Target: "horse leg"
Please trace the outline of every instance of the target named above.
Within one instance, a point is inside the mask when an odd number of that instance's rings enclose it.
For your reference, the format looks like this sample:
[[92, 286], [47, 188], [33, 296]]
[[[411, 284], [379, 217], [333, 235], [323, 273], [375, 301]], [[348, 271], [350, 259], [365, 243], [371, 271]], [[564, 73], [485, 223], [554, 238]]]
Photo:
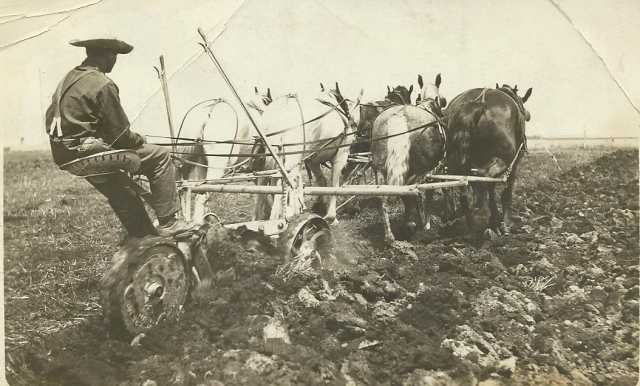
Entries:
[[442, 189], [442, 197], [444, 210], [443, 217], [443, 223], [448, 226], [452, 223], [455, 218], [455, 201], [454, 203], [455, 198], [449, 189]]
[[[265, 220], [269, 218], [270, 214], [270, 209], [272, 205], [273, 198], [269, 195], [263, 194], [256, 194], [254, 198], [254, 208], [253, 221], [261, 220]], [[256, 186], [268, 185], [269, 178], [260, 178], [256, 179]]]
[[[383, 221], [384, 235], [384, 239], [387, 244], [392, 244], [395, 242], [395, 238], [391, 229], [389, 213], [388, 212], [388, 202], [389, 198], [385, 196], [379, 196], [380, 211], [382, 216]], [[379, 182], [379, 178], [378, 171], [375, 167], [374, 172], [376, 184], [380, 183]], [[382, 181], [386, 184], [386, 173], [383, 172], [381, 177]]]
[[384, 196], [380, 198], [380, 208], [383, 219], [384, 233], [384, 239], [386, 243], [391, 244], [395, 243], [395, 238], [391, 229], [390, 220], [388, 212], [388, 197]]
[[[343, 169], [346, 167], [349, 153], [347, 148], [338, 151], [332, 163], [331, 176], [331, 187], [339, 187]], [[329, 202], [327, 212], [325, 219], [333, 225], [338, 224], [337, 215], [337, 196], [333, 195], [329, 197]]]
[[[402, 200], [405, 208], [405, 222], [408, 232], [412, 237], [415, 233], [417, 227], [424, 223], [423, 219], [421, 222], [420, 217], [422, 217], [418, 211], [419, 204], [419, 199], [414, 196], [402, 196]], [[416, 218], [418, 219], [416, 222]]]
[[516, 172], [517, 162], [514, 164], [504, 190], [501, 197], [502, 201], [503, 213], [503, 217], [502, 228], [504, 235], [509, 235], [512, 226], [512, 222], [511, 218], [512, 210], [511, 206], [512, 204], [512, 195], [515, 183], [515, 178]]
[[485, 205], [486, 200], [487, 196], [487, 190], [484, 183], [478, 183], [473, 185], [472, 185], [475, 197], [476, 197], [476, 201], [475, 206], [478, 209], [482, 209]]
[[489, 193], [489, 201], [491, 216], [490, 215], [489, 225], [491, 229], [498, 230], [499, 226], [499, 212], [497, 204], [496, 195], [496, 190], [495, 186], [488, 187]]
[[[270, 211], [269, 219], [274, 220], [278, 219], [282, 217], [281, 215], [282, 213], [285, 209], [283, 203], [284, 196], [280, 195], [274, 195], [273, 201], [271, 206]], [[279, 180], [276, 185], [279, 186], [281, 185], [281, 181]]]
[[[420, 228], [428, 232], [431, 228], [431, 224], [432, 218], [431, 207], [433, 203], [433, 192], [430, 190], [428, 190], [421, 194], [421, 198], [418, 202], [419, 205], [418, 210], [420, 211], [419, 214], [421, 213], [421, 221], [423, 222]], [[422, 208], [420, 208], [421, 202], [422, 204]]]
[[[282, 212], [287, 219], [303, 213], [304, 207], [304, 196], [302, 191], [303, 187], [302, 166], [299, 164], [293, 168], [289, 174], [293, 186], [291, 188], [290, 194], [283, 199], [275, 201], [281, 203], [281, 214]], [[272, 219], [280, 218], [278, 217], [276, 212], [272, 211]], [[288, 166], [285, 162], [285, 168]], [[273, 207], [276, 207], [275, 203]]]
[[[321, 169], [321, 163], [316, 159], [308, 161], [307, 166], [311, 172], [315, 181], [314, 186], [327, 186], [327, 181]], [[323, 196], [318, 196], [312, 208], [313, 211], [320, 215], [324, 215], [326, 210], [326, 206]]]
[[460, 199], [461, 209], [465, 215], [467, 226], [470, 232], [473, 228], [474, 224], [472, 212], [472, 208], [470, 207], [469, 198], [469, 191], [468, 187], [460, 187]]

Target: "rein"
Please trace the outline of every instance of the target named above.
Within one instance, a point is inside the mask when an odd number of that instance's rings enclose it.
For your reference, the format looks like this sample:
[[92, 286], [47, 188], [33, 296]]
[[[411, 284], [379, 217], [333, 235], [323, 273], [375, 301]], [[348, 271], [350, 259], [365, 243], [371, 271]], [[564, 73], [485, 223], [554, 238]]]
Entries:
[[[362, 141], [357, 141], [347, 144], [337, 145], [330, 147], [323, 147], [322, 150], [331, 150], [351, 146], [357, 144], [374, 142], [383, 140], [425, 129], [435, 126], [441, 126], [442, 124], [441, 119], [436, 119], [435, 121], [398, 133], [388, 135], [369, 139]], [[232, 154], [208, 153], [204, 153], [203, 156], [209, 156], [226, 157], [230, 156], [243, 157], [265, 157], [265, 154], [243, 153]], [[303, 151], [290, 151], [280, 153], [280, 155], [290, 155], [303, 154]], [[352, 135], [356, 132], [349, 132], [351, 133], [341, 134], [337, 137], [320, 140], [318, 141], [327, 141], [332, 142], [337, 138], [343, 135]], [[180, 152], [176, 152], [173, 154], [190, 154], [192, 153]], [[277, 145], [274, 147], [283, 147], [288, 144], [283, 145]]]
[[304, 125], [309, 124], [323, 118], [329, 114], [334, 110], [332, 108], [324, 113], [314, 118], [299, 125], [295, 125], [290, 127], [266, 134], [265, 136], [268, 137], [279, 135], [296, 128], [301, 127]]
[[[344, 112], [339, 106], [335, 105], [328, 101], [322, 100], [316, 97], [316, 101], [326, 106], [331, 107], [326, 112], [307, 121], [303, 121], [300, 125], [296, 125], [273, 132], [266, 134], [266, 138], [267, 137], [275, 136], [281, 134], [299, 127], [304, 127], [304, 125], [312, 123], [323, 118], [328, 115], [334, 111], [338, 112], [343, 121], [345, 125], [345, 129], [347, 128], [348, 120], [350, 117], [350, 112]], [[296, 98], [297, 101], [297, 96], [293, 94], [288, 94], [281, 97]], [[358, 101], [354, 107], [355, 108], [360, 105]]]

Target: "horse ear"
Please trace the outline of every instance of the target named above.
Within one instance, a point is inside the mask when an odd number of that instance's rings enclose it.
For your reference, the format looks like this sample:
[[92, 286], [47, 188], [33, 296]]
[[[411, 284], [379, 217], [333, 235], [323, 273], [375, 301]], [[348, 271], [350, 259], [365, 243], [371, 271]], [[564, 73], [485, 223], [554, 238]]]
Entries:
[[338, 82], [335, 83], [336, 87], [336, 91], [339, 95], [340, 93]]
[[423, 85], [423, 80], [421, 75], [419, 73], [418, 78], [418, 84], [421, 89], [422, 89], [424, 84]]
[[518, 84], [514, 85], [514, 89], [513, 87], [514, 92], [518, 93], [517, 92], [518, 88], [517, 85]]
[[323, 83], [320, 83], [320, 88], [323, 93], [325, 90]]
[[447, 103], [447, 101], [445, 97], [440, 96], [436, 97], [438, 104], [441, 109], [446, 107]]
[[497, 89], [499, 89], [499, 86], [497, 82], [495, 85], [496, 90]]
[[532, 91], [532, 88], [529, 88], [526, 92], [522, 99], [523, 103], [525, 103], [531, 95]]
[[418, 94], [417, 98], [416, 99], [416, 104], [419, 104], [421, 102], [422, 98], [421, 99], [421, 94]]
[[256, 94], [258, 94], [258, 90], [257, 86], [254, 86], [255, 95]]
[[388, 93], [391, 93], [390, 85], [389, 87], [387, 84], [387, 89]]
[[435, 86], [439, 88], [439, 87], [441, 83], [441, 75], [439, 72], [436, 76], [435, 81]]
[[267, 98], [271, 100], [272, 99], [270, 89], [269, 87], [267, 90]]
[[413, 90], [413, 85], [411, 85], [408, 91], [409, 95], [410, 96]]

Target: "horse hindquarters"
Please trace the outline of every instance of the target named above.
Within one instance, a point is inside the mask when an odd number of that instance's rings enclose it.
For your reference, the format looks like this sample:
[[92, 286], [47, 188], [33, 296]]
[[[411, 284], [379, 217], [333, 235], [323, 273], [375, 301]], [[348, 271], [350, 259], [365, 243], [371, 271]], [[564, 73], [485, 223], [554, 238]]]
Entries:
[[[472, 101], [466, 102], [457, 97], [449, 107], [450, 113], [448, 120], [447, 138], [449, 138], [446, 163], [450, 174], [459, 175], [470, 175], [471, 169], [470, 164], [472, 135], [474, 130], [477, 129], [479, 122], [486, 110], [485, 103]], [[465, 216], [467, 225], [470, 230], [473, 226], [473, 219], [471, 210], [469, 189], [464, 186], [457, 188], [459, 196], [461, 209]], [[455, 213], [449, 213], [449, 222], [455, 218]], [[460, 103], [460, 106], [456, 105], [456, 100]]]

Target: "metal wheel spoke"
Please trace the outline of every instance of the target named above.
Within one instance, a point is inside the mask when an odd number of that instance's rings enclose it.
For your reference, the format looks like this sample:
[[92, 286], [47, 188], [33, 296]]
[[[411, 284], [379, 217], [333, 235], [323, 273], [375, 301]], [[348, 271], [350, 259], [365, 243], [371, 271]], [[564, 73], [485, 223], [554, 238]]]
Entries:
[[137, 268], [130, 277], [130, 282], [122, 292], [122, 311], [126, 326], [134, 330], [145, 330], [150, 328], [162, 321], [176, 316], [185, 300], [188, 288], [184, 267], [179, 254], [169, 247], [159, 246], [158, 250], [148, 256]]

